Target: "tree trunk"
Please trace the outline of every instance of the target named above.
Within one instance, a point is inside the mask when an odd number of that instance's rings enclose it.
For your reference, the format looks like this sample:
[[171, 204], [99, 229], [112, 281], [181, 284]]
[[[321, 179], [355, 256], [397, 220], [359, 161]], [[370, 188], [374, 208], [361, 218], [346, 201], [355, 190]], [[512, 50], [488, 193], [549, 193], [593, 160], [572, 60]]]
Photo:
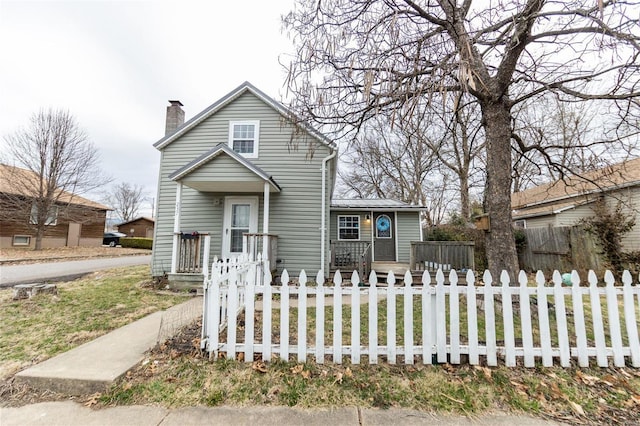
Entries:
[[461, 213], [462, 218], [466, 221], [470, 221], [471, 212], [470, 208], [469, 187], [469, 183], [468, 172], [465, 174], [459, 174], [460, 186]]
[[481, 103], [484, 126], [486, 133], [487, 175], [487, 192], [485, 196], [487, 212], [490, 220], [490, 228], [486, 235], [486, 250], [488, 266], [494, 280], [498, 280], [502, 270], [507, 270], [515, 285], [515, 278], [518, 267], [518, 261], [512, 229], [511, 198], [511, 153], [510, 142], [511, 136], [510, 109], [503, 100], [492, 100]]

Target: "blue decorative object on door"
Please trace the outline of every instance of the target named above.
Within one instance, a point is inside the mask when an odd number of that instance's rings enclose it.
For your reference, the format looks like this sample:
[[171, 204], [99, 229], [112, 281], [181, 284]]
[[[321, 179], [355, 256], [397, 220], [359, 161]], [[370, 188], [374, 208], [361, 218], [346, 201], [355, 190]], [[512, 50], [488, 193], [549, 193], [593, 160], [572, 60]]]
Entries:
[[376, 238], [391, 238], [391, 219], [386, 215], [379, 215], [376, 220]]
[[377, 229], [381, 231], [386, 231], [389, 229], [390, 225], [390, 221], [388, 217], [384, 216], [379, 216], [376, 222]]

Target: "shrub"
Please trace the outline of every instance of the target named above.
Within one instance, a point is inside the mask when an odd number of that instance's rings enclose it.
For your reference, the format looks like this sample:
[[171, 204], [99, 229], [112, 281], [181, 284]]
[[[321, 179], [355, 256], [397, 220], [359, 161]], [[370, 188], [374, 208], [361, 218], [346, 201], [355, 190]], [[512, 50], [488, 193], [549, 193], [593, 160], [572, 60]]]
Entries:
[[608, 207], [604, 199], [600, 198], [593, 206], [594, 216], [589, 218], [582, 219], [581, 222], [585, 227], [586, 231], [597, 237], [602, 249], [602, 253], [611, 268], [616, 272], [620, 272], [624, 269], [625, 255], [623, 252], [622, 241], [623, 236], [631, 231], [635, 225], [635, 220], [632, 215], [624, 213], [622, 204], [620, 201], [613, 210]]
[[120, 238], [120, 243], [123, 248], [138, 248], [151, 250], [153, 243], [153, 239], [149, 238], [129, 237], [124, 238]]

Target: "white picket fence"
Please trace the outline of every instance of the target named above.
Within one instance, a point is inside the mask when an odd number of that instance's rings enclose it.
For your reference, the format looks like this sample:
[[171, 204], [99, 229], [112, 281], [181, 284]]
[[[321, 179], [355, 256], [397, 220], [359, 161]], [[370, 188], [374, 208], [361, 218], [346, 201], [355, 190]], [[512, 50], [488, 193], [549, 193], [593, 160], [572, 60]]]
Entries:
[[361, 285], [357, 272], [352, 273], [350, 283], [343, 282], [341, 274], [336, 272], [332, 285], [326, 286], [320, 271], [312, 284], [303, 270], [294, 285], [283, 271], [280, 285], [269, 285], [271, 277], [268, 271], [263, 274], [260, 262], [244, 262], [214, 263], [205, 283], [205, 292], [202, 347], [213, 359], [223, 353], [226, 358], [237, 358], [240, 353], [246, 362], [256, 359], [270, 360], [274, 355], [286, 360], [326, 362], [342, 363], [345, 356], [357, 365], [366, 357], [368, 363], [375, 364], [381, 359], [389, 363], [461, 363], [497, 365], [500, 359], [507, 366], [535, 367], [537, 359], [544, 366], [560, 365], [568, 368], [574, 358], [580, 367], [587, 367], [592, 357], [601, 368], [610, 365], [640, 367], [640, 347], [638, 335], [640, 312], [640, 285], [634, 284], [628, 270], [623, 274], [622, 285], [616, 285], [613, 274], [606, 272], [603, 286], [599, 286], [596, 274], [589, 272], [587, 286], [581, 286], [577, 272], [573, 272], [570, 286], [563, 285], [562, 276], [556, 271], [548, 284], [540, 271], [530, 284], [524, 271], [519, 273], [518, 285], [512, 287], [507, 273], [503, 272], [498, 286], [487, 271], [479, 284], [471, 270], [465, 274], [465, 284], [460, 284], [456, 271], [449, 272], [448, 281], [440, 270], [434, 279], [425, 271], [420, 285], [413, 285], [411, 274], [407, 272], [402, 283], [397, 284], [393, 274], [389, 272], [386, 283], [378, 283], [376, 273], [372, 271], [367, 285]]

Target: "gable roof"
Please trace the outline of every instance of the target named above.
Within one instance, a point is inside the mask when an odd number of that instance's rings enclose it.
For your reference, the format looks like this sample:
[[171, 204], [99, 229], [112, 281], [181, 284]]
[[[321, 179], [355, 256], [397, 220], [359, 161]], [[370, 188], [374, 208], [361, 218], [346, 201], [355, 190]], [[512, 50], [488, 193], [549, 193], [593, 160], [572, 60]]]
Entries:
[[[25, 197], [32, 198], [34, 194], [29, 192], [27, 185], [15, 186], [15, 182], [38, 182], [40, 179], [37, 174], [29, 170], [4, 164], [0, 164], [0, 193], [3, 193]], [[78, 195], [65, 191], [61, 191], [58, 201], [60, 203], [71, 204], [85, 206], [101, 210], [111, 210], [111, 208]]]
[[312, 127], [306, 124], [301, 122], [291, 110], [264, 93], [247, 81], [245, 82], [199, 113], [170, 134], [165, 136], [154, 144], [153, 146], [159, 150], [164, 148], [221, 109], [236, 99], [244, 93], [249, 92], [256, 96], [284, 117], [296, 123], [320, 141], [332, 148], [336, 148], [334, 142]]
[[527, 216], [534, 214], [536, 215], [558, 213], [564, 210], [595, 201], [594, 195], [598, 195], [604, 192], [635, 186], [640, 186], [640, 157], [582, 174], [555, 181], [512, 194], [511, 206], [516, 212], [513, 217], [520, 216], [526, 211]]
[[330, 208], [335, 209], [355, 209], [359, 210], [370, 209], [394, 211], [395, 210], [425, 210], [427, 207], [411, 205], [398, 200], [388, 199], [332, 199]]
[[269, 174], [236, 152], [224, 143], [220, 143], [210, 150], [169, 175], [169, 179], [176, 181], [180, 180], [220, 155], [225, 154], [235, 161], [247, 170], [252, 173], [260, 179], [271, 184], [272, 188], [277, 192], [279, 192], [281, 188]]
[[137, 217], [128, 221], [120, 223], [115, 225], [117, 227], [129, 224], [130, 223], [135, 222], [139, 220], [145, 220], [150, 222], [155, 223], [155, 219], [143, 216], [138, 216], [140, 217]]

